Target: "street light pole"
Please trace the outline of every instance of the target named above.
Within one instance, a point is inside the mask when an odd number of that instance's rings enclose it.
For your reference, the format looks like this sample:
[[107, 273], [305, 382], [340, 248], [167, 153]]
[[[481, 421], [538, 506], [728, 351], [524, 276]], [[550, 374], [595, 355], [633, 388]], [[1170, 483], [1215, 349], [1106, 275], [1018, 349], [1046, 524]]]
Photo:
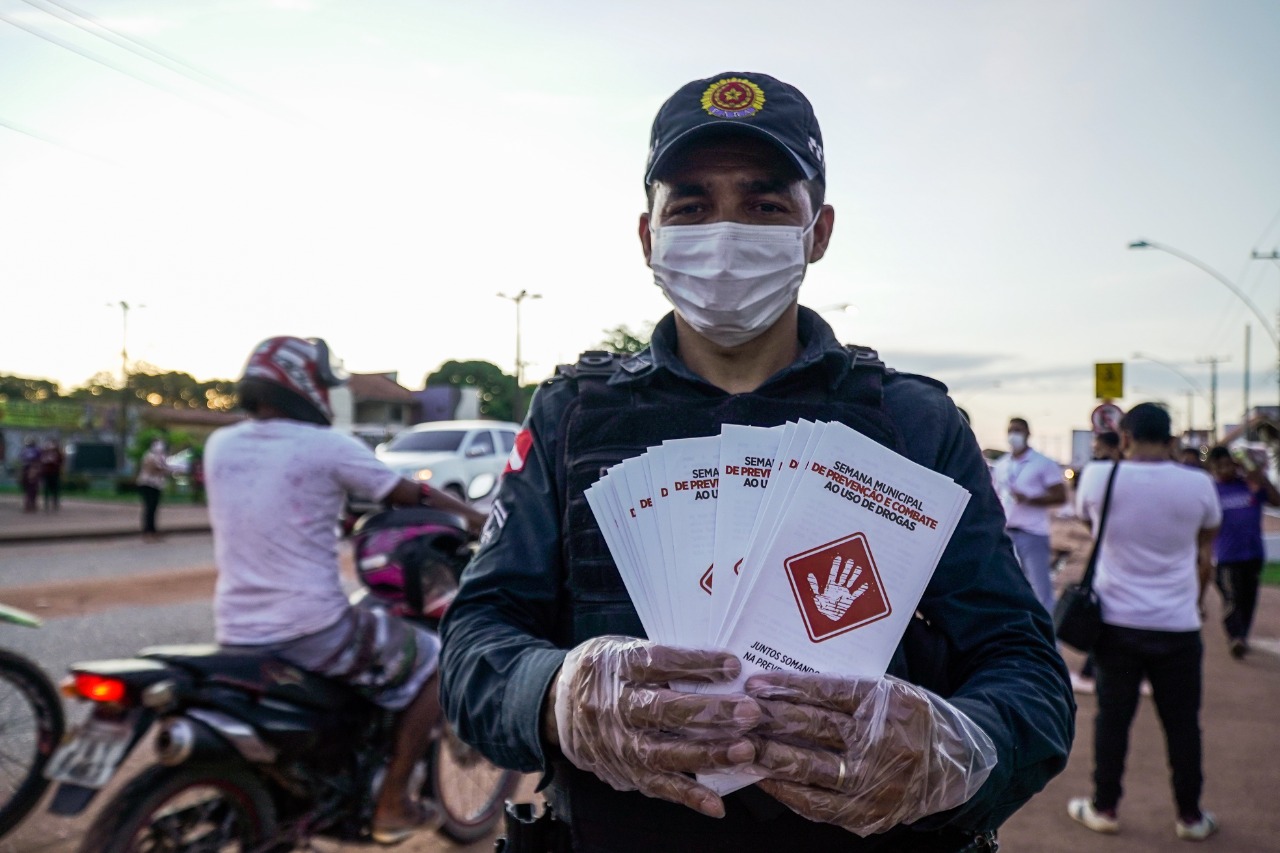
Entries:
[[127, 436], [127, 417], [129, 390], [129, 378], [127, 345], [128, 313], [131, 308], [142, 309], [146, 305], [131, 305], [127, 301], [121, 300], [115, 303], [107, 303], [106, 307], [113, 308], [120, 308], [122, 312], [121, 388], [118, 434], [119, 436], [118, 467], [120, 473], [124, 473], [126, 462]]
[[530, 293], [524, 288], [518, 293], [513, 296], [498, 292], [497, 296], [512, 301], [515, 306], [516, 315], [515, 334], [515, 373], [516, 387], [514, 398], [513, 417], [522, 418], [523, 414], [521, 410], [523, 379], [523, 365], [521, 346], [521, 303], [526, 299], [542, 299], [542, 294]]
[[[1251, 250], [1251, 260], [1270, 260], [1280, 268], [1280, 250], [1273, 250], [1269, 253], [1263, 253], [1256, 250]], [[1277, 347], [1277, 364], [1278, 384], [1280, 384], [1280, 346]], [[1248, 427], [1248, 408], [1246, 405], [1246, 418], [1245, 420], [1246, 432]], [[1277, 318], [1278, 327], [1280, 327], [1280, 313], [1278, 313]]]
[[1217, 367], [1220, 362], [1230, 360], [1214, 356], [1198, 359], [1198, 363], [1209, 363], [1211, 372], [1210, 397], [1211, 441], [1216, 443], [1218, 433], [1217, 424]]
[[[1169, 246], [1152, 241], [1139, 239], [1129, 244], [1128, 249], [1139, 249], [1154, 248], [1170, 254], [1196, 266], [1216, 279], [1234, 293], [1256, 316], [1271, 339], [1277, 351], [1277, 379], [1278, 405], [1280, 405], [1280, 336], [1267, 318], [1253, 301], [1238, 287], [1224, 275], [1196, 258]], [[1269, 255], [1264, 255], [1254, 250], [1251, 257], [1256, 260], [1276, 260], [1280, 265], [1280, 254], [1274, 251]], [[1277, 326], [1280, 326], [1280, 315], [1277, 315]]]
[[1228, 278], [1203, 262], [1185, 253], [1166, 245], [1147, 240], [1137, 240], [1129, 244], [1128, 249], [1139, 249], [1154, 248], [1170, 254], [1196, 266], [1216, 279], [1230, 290], [1245, 303], [1260, 321], [1275, 345], [1280, 348], [1280, 338], [1270, 322], [1257, 305]]

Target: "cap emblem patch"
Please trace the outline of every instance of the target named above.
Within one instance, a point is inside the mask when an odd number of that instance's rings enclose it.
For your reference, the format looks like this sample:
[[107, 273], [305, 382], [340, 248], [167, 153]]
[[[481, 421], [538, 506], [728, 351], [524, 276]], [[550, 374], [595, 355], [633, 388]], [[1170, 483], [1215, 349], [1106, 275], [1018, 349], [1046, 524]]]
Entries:
[[702, 95], [702, 107], [709, 114], [722, 118], [742, 118], [752, 116], [763, 109], [765, 101], [764, 93], [758, 85], [746, 79], [736, 77], [719, 80], [708, 87]]

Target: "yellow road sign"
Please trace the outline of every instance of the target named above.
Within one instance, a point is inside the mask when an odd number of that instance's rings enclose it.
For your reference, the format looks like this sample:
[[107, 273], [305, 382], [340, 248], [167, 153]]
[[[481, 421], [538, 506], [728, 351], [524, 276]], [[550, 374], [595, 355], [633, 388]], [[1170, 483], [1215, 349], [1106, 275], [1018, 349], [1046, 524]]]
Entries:
[[1095, 396], [1100, 399], [1115, 399], [1123, 397], [1123, 381], [1124, 363], [1095, 363]]

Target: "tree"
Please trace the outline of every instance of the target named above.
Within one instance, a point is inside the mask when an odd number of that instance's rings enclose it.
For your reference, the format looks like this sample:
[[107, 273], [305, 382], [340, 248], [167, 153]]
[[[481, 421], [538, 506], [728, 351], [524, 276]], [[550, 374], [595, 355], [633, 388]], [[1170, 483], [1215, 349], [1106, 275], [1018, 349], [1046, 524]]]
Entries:
[[[189, 373], [174, 371], [162, 372], [150, 365], [140, 364], [139, 369], [129, 374], [129, 399], [155, 406], [182, 409], [204, 409], [216, 411], [230, 411], [234, 406], [234, 381], [225, 379], [215, 379], [202, 382], [195, 380]], [[103, 371], [95, 375], [70, 393], [70, 398], [119, 402], [120, 392], [117, 381], [109, 372]]]
[[621, 354], [631, 354], [639, 352], [648, 347], [654, 324], [648, 322], [640, 331], [634, 331], [624, 324], [611, 329], [605, 330], [607, 337], [598, 344], [602, 349]]
[[173, 371], [163, 372], [140, 372], [130, 373], [130, 386], [133, 396], [152, 405], [178, 409], [210, 409], [218, 411], [228, 411], [233, 407], [235, 383], [230, 380], [218, 379], [202, 382], [195, 380], [189, 373]]
[[56, 382], [43, 379], [22, 377], [10, 375], [0, 375], [0, 401], [19, 400], [31, 402], [38, 402], [46, 400], [57, 399], [61, 396], [59, 386]]
[[119, 386], [114, 376], [109, 371], [100, 371], [89, 378], [81, 385], [71, 390], [68, 396], [73, 399], [80, 400], [93, 400], [118, 401], [120, 396]]
[[446, 362], [436, 371], [426, 377], [426, 386], [451, 385], [457, 387], [476, 387], [479, 393], [479, 413], [485, 417], [508, 421], [517, 420], [514, 402], [516, 391], [516, 381], [514, 377], [504, 373], [500, 368], [490, 362], [474, 360], [462, 362], [451, 360]]

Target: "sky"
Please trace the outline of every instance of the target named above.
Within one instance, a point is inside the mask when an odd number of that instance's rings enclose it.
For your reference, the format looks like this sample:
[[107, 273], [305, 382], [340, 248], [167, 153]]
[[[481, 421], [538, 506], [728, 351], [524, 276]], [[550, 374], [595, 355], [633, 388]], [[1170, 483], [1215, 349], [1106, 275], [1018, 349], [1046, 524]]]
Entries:
[[[396, 371], [410, 389], [447, 359], [486, 359], [514, 372], [516, 305], [497, 294], [540, 294], [520, 304], [525, 378], [541, 379], [622, 324], [639, 329], [669, 309], [643, 262], [637, 235], [650, 121], [662, 102], [684, 82], [729, 71], [770, 73], [807, 93], [822, 125], [836, 226], [828, 256], [809, 270], [800, 302], [822, 310], [842, 340], [876, 347], [889, 365], [945, 381], [985, 447], [1002, 447], [1009, 416], [1030, 420], [1033, 445], [1065, 461], [1071, 430], [1089, 427], [1095, 362], [1126, 363], [1125, 408], [1147, 399], [1168, 403], [1176, 426], [1208, 427], [1214, 397], [1219, 426], [1240, 420], [1247, 360], [1251, 406], [1280, 402], [1275, 331], [1280, 314], [1280, 261], [1252, 259], [1280, 249], [1280, 4], [1270, 0], [1121, 0], [1070, 2], [667, 2], [351, 0], [0, 0], [0, 372], [54, 379], [67, 391], [101, 370], [119, 372], [122, 342], [131, 360], [204, 378], [235, 378], [254, 342], [277, 333], [324, 337], [353, 371]], [[1231, 286], [1171, 252], [1126, 248], [1143, 238], [1203, 262]]]

